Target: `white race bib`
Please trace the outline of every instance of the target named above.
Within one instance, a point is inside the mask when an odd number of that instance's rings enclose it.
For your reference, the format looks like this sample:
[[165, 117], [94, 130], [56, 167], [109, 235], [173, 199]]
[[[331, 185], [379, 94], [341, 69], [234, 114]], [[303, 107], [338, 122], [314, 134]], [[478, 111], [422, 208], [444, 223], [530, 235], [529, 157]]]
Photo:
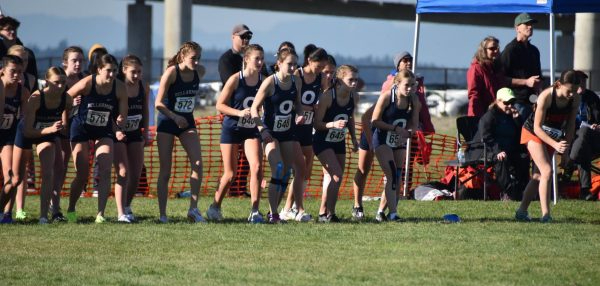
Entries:
[[176, 112], [185, 113], [189, 113], [193, 112], [194, 108], [194, 97], [177, 97], [176, 100], [175, 104], [174, 109]]
[[133, 131], [137, 130], [142, 119], [142, 115], [140, 114], [136, 115], [128, 116], [127, 119], [124, 130], [127, 131]]
[[[393, 131], [388, 131], [387, 134], [385, 144], [393, 148], [396, 148], [401, 146], [402, 142], [400, 142], [401, 137]], [[398, 126], [402, 128], [405, 128], [407, 123], [406, 119], [400, 118], [401, 119], [396, 119], [393, 123], [394, 126]]]
[[239, 117], [239, 119], [237, 123], [237, 126], [241, 128], [252, 128], [256, 127], [256, 125], [253, 118], [251, 117]]
[[333, 129], [329, 129], [325, 139], [326, 142], [334, 142], [332, 143], [340, 142], [344, 141], [346, 132], [346, 128], [339, 129], [335, 128]]
[[89, 109], [86, 118], [86, 124], [94, 126], [103, 127], [107, 126], [109, 119], [110, 112], [108, 111], [97, 111]]
[[275, 117], [273, 131], [276, 132], [284, 132], [290, 129], [292, 116], [293, 115], [289, 114], [287, 115], [276, 115]]
[[0, 123], [0, 129], [10, 129], [13, 124], [15, 118], [14, 114], [3, 114], [3, 116]]
[[44, 129], [45, 128], [50, 127], [55, 123], [53, 122], [36, 122], [35, 127], [35, 129], [40, 130]]
[[311, 125], [313, 123], [314, 115], [314, 111], [310, 110], [303, 112], [304, 118], [305, 118], [304, 125]]

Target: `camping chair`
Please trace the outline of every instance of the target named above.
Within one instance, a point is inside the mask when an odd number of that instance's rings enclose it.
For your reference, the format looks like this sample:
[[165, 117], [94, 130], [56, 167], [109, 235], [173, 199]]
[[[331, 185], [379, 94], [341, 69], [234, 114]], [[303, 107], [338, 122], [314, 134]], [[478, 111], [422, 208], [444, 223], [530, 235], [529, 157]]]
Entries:
[[[483, 199], [486, 200], [487, 196], [487, 170], [488, 164], [486, 143], [482, 139], [474, 140], [478, 129], [479, 117], [465, 116], [456, 118], [456, 123], [457, 131], [456, 138], [457, 150], [461, 149], [465, 151], [465, 158], [464, 162], [459, 162], [458, 158], [449, 162], [450, 165], [455, 167], [455, 192], [458, 191], [459, 183], [464, 184], [469, 181], [474, 179], [482, 173], [483, 173]], [[459, 177], [461, 167], [462, 168], [466, 168], [471, 167], [477, 171], [465, 179], [461, 181]]]

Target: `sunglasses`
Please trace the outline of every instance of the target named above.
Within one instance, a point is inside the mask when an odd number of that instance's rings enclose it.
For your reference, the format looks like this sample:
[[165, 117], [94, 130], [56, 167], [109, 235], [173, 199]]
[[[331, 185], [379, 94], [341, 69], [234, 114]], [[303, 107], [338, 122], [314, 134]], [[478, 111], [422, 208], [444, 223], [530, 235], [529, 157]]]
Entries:
[[512, 105], [517, 101], [515, 100], [510, 100], [508, 101], [504, 101], [503, 104], [506, 105]]
[[242, 40], [250, 40], [252, 37], [252, 35], [248, 34], [244, 34], [239, 36]]
[[485, 49], [493, 51], [497, 51], [500, 49], [497, 47], [489, 47]]

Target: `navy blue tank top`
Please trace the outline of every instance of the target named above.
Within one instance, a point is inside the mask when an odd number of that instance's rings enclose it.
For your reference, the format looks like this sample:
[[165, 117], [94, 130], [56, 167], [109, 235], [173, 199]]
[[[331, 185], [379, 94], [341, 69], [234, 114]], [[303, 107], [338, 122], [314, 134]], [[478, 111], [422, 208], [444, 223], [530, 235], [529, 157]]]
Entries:
[[273, 75], [274, 81], [274, 93], [265, 99], [263, 106], [264, 110], [264, 117], [263, 121], [266, 127], [275, 132], [286, 132], [291, 131], [294, 120], [294, 116], [293, 112], [297, 93], [294, 77], [291, 77], [291, 87], [287, 90], [280, 89], [279, 80], [276, 75]]
[[[326, 110], [323, 118], [323, 122], [331, 122], [341, 120], [339, 119], [348, 121], [353, 115], [354, 110], [355, 106], [354, 102], [353, 93], [350, 94], [349, 102], [345, 106], [341, 106], [337, 103], [336, 94], [336, 90], [334, 87], [332, 90], [332, 105]], [[325, 131], [317, 130], [314, 135], [314, 142], [321, 141], [333, 143], [344, 142], [346, 137], [345, 135], [347, 128], [339, 129], [333, 128]]]
[[[257, 92], [262, 82], [262, 76], [259, 72], [259, 76], [257, 84], [253, 86], [249, 86], [246, 82], [246, 80], [243, 76], [243, 72], [241, 70], [239, 73], [239, 79], [238, 86], [229, 101], [229, 106], [238, 110], [243, 110], [251, 107], [255, 98]], [[235, 116], [225, 115], [223, 123], [223, 128], [230, 128], [234, 129], [239, 128], [254, 128], [256, 127], [255, 123], [252, 118], [248, 118]]]
[[40, 130], [53, 125], [53, 123], [62, 119], [62, 114], [65, 108], [66, 102], [66, 89], [61, 95], [61, 99], [59, 105], [55, 108], [50, 109], [47, 107], [45, 98], [46, 96], [42, 89], [40, 89], [40, 104], [39, 108], [36, 112], [35, 117], [34, 128]]
[[128, 113], [127, 120], [125, 126], [124, 131], [129, 132], [140, 130], [141, 126], [140, 125], [142, 121], [143, 117], [143, 111], [145, 104], [145, 90], [141, 80], [138, 83], [138, 94], [134, 97], [128, 97]]
[[9, 97], [5, 96], [5, 100], [4, 113], [3, 117], [0, 123], [0, 130], [8, 130], [16, 128], [17, 122], [17, 117], [20, 109], [21, 103], [21, 98], [23, 85], [19, 84], [17, 86], [15, 95], [13, 97]]
[[[303, 69], [301, 67], [300, 72], [300, 78], [302, 79], [301, 96], [301, 102], [303, 106], [307, 106], [313, 108], [317, 104], [321, 91], [321, 79], [322, 75], [320, 72], [312, 83], [308, 83], [305, 81]], [[314, 117], [314, 109], [309, 111], [304, 111], [303, 114], [305, 116], [305, 120], [304, 125], [312, 126]]]
[[176, 75], [176, 81], [170, 86], [164, 103], [167, 107], [170, 110], [176, 114], [184, 117], [193, 121], [193, 113], [195, 105], [195, 97], [198, 91], [200, 79], [196, 71], [194, 71], [194, 77], [192, 81], [185, 83], [181, 77], [178, 65], [175, 65]]
[[[397, 88], [398, 87], [394, 86], [391, 91], [390, 102], [383, 112], [381, 120], [386, 123], [391, 125], [398, 126], [402, 128], [406, 128], [407, 124], [411, 117], [412, 111], [412, 102], [411, 97], [406, 98], [408, 99], [407, 107], [404, 109], [398, 108], [396, 101], [396, 96]], [[379, 144], [385, 144], [393, 148], [399, 147], [405, 142], [400, 142], [400, 136], [392, 131], [382, 130], [377, 127], [375, 131], [374, 138], [376, 135], [379, 142]]]
[[112, 84], [112, 88], [108, 95], [104, 95], [98, 94], [96, 87], [96, 74], [92, 74], [92, 84], [90, 93], [86, 96], [82, 96], [80, 106], [79, 104], [78, 113], [74, 118], [84, 124], [86, 128], [90, 128], [90, 131], [97, 130], [112, 130], [112, 124], [116, 118], [118, 102], [116, 95], [116, 78]]

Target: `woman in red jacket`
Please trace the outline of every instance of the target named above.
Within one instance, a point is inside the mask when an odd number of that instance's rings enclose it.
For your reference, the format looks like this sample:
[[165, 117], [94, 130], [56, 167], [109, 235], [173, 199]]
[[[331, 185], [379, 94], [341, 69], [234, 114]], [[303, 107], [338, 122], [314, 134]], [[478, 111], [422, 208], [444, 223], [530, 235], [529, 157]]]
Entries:
[[469, 103], [467, 116], [476, 116], [480, 117], [484, 115], [489, 107], [496, 99], [495, 95], [498, 89], [502, 88], [502, 76], [495, 64], [496, 58], [500, 55], [499, 46], [499, 40], [491, 35], [481, 41], [473, 59], [470, 67], [467, 72], [467, 82]]

